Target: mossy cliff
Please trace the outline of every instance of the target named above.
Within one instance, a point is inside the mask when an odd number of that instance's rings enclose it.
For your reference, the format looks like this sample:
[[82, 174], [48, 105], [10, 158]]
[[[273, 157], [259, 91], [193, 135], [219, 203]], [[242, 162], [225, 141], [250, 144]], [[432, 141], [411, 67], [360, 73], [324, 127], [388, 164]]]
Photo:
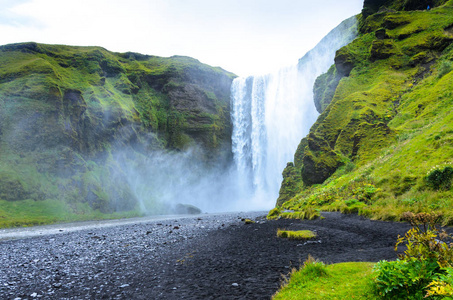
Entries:
[[197, 159], [206, 164], [213, 164], [231, 159], [230, 85], [235, 76], [219, 68], [213, 68], [188, 57], [178, 57], [164, 58], [133, 53], [113, 53], [99, 47], [77, 47], [25, 43], [0, 46], [0, 200], [7, 201], [56, 199], [73, 204], [75, 210], [80, 203], [105, 212], [132, 210], [137, 206], [135, 197], [126, 183], [114, 174], [120, 174], [121, 170], [112, 156], [115, 152], [126, 150], [134, 155], [146, 154], [153, 150], [180, 151], [194, 147], [198, 148]]
[[[453, 214], [450, 209], [453, 201], [452, 185], [432, 187], [432, 172], [447, 174], [453, 158], [453, 124], [452, 120], [453, 102], [453, 1], [432, 1], [428, 11], [426, 1], [365, 1], [358, 37], [351, 43], [337, 51], [334, 65], [316, 80], [314, 88], [314, 97], [320, 116], [312, 127], [308, 136], [302, 139], [294, 158], [294, 165], [288, 165], [284, 172], [284, 179], [277, 206], [295, 210], [305, 210], [309, 208], [360, 212], [365, 215], [383, 219], [399, 219], [402, 211], [423, 211], [434, 210], [443, 213], [445, 222], [452, 222]], [[443, 180], [451, 181], [451, 177], [445, 175]]]

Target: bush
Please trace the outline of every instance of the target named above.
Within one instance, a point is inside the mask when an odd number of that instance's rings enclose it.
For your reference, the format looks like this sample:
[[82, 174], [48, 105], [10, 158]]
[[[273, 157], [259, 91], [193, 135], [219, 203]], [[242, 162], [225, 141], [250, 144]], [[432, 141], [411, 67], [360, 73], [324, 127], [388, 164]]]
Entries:
[[447, 243], [451, 241], [451, 236], [444, 231], [440, 231], [436, 226], [441, 219], [441, 215], [424, 213], [415, 214], [408, 212], [403, 214], [403, 219], [409, 221], [412, 227], [403, 237], [399, 237], [394, 249], [397, 250], [399, 245], [405, 244], [407, 248], [404, 253], [400, 255], [398, 260], [390, 262], [386, 261], [382, 261], [376, 264], [374, 271], [376, 275], [375, 283], [376, 291], [380, 296], [386, 299], [422, 299], [425, 297], [434, 297], [453, 294], [452, 281], [450, 274], [453, 262], [453, 243]]
[[438, 69], [438, 73], [437, 78], [441, 78], [445, 75], [452, 71], [453, 69], [452, 63], [449, 61], [442, 61]]
[[446, 274], [440, 274], [437, 278], [437, 280], [433, 280], [428, 286], [429, 289], [428, 289], [426, 297], [431, 297], [431, 296], [435, 297], [438, 296], [442, 298], [443, 299], [453, 299], [453, 269], [452, 267], [448, 267], [444, 269], [445, 273]]
[[423, 299], [426, 293], [425, 289], [432, 280], [434, 276], [439, 269], [439, 266], [435, 260], [424, 260], [424, 261], [413, 258], [406, 260], [386, 261], [381, 261], [376, 264], [373, 270], [377, 275], [375, 282], [378, 294], [385, 299]]
[[449, 190], [451, 187], [451, 185], [453, 177], [453, 168], [450, 166], [446, 166], [443, 170], [437, 169], [435, 169], [428, 173], [425, 179], [428, 186], [434, 190]]

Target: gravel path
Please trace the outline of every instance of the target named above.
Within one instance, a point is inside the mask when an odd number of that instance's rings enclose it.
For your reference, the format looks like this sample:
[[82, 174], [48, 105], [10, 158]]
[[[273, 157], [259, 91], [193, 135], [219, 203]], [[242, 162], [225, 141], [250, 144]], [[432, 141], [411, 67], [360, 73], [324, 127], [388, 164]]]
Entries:
[[[338, 213], [323, 213], [325, 219], [309, 221], [288, 220], [266, 221], [262, 212], [194, 216], [194, 217], [139, 220], [113, 226], [94, 225], [77, 229], [65, 225], [49, 227], [54, 230], [35, 229], [33, 237], [11, 240], [12, 235], [0, 231], [0, 299], [224, 299], [269, 299], [278, 289], [282, 274], [287, 274], [292, 266], [298, 266], [309, 254], [327, 263], [350, 261], [374, 261], [397, 258], [392, 248], [398, 235], [409, 229], [408, 224], [373, 221], [354, 215], [342, 215]], [[318, 239], [309, 242], [293, 241], [276, 238], [277, 227], [295, 230], [308, 229], [318, 232]], [[256, 224], [244, 224], [243, 217], [255, 220]], [[20, 231], [15, 232], [21, 238]]]

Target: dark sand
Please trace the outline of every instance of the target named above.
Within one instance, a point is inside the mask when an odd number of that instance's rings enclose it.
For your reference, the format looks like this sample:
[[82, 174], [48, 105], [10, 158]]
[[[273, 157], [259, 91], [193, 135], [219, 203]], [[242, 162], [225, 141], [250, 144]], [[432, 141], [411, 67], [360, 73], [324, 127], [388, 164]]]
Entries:
[[[39, 233], [32, 237], [13, 240], [0, 240], [0, 299], [232, 299], [269, 299], [278, 290], [282, 276], [305, 260], [309, 254], [326, 263], [353, 261], [377, 261], [383, 259], [391, 260], [397, 258], [393, 248], [398, 234], [404, 234], [409, 228], [408, 224], [373, 221], [355, 215], [342, 215], [338, 213], [324, 213], [324, 219], [310, 221], [288, 220], [267, 221], [262, 213], [255, 212], [196, 216], [163, 220], [151, 220], [108, 227], [99, 227], [72, 231], [63, 226], [57, 233]], [[317, 232], [318, 238], [309, 242], [285, 240], [276, 238], [277, 228], [296, 230], [307, 229]], [[242, 218], [251, 218], [258, 223], [247, 225], [241, 221]]]

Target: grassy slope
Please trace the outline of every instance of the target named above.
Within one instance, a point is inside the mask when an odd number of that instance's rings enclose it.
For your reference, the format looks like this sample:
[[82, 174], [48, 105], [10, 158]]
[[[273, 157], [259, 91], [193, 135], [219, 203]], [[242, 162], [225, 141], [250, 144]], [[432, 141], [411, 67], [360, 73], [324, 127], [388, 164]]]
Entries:
[[[305, 184], [293, 176], [285, 178], [286, 182], [297, 181], [297, 189], [292, 182], [292, 189], [301, 191], [283, 204], [283, 208], [301, 211], [309, 209], [338, 210], [345, 212], [357, 212], [373, 218], [388, 220], [399, 220], [403, 211], [437, 211], [443, 213], [445, 223], [453, 224], [453, 195], [452, 190], [434, 190], [429, 188], [425, 180], [426, 175], [434, 168], [442, 169], [453, 161], [453, 125], [451, 112], [453, 108], [453, 47], [451, 43], [453, 36], [453, 0], [442, 6], [429, 11], [385, 12], [370, 16], [364, 24], [360, 37], [339, 51], [352, 61], [353, 67], [349, 76], [341, 79], [331, 102], [311, 130], [309, 137], [302, 142], [295, 156], [296, 165], [293, 169], [302, 171], [302, 178], [309, 178], [318, 175], [332, 165], [334, 172], [319, 184]], [[385, 28], [386, 38], [378, 40], [375, 35], [376, 30]], [[282, 187], [282, 193], [288, 192]]]
[[[151, 149], [183, 149], [196, 143], [209, 150], [208, 160], [221, 154], [222, 142], [228, 141], [230, 132], [229, 109], [229, 85], [234, 75], [219, 68], [214, 68], [187, 57], [164, 58], [133, 53], [113, 53], [99, 47], [80, 47], [26, 43], [0, 46], [0, 227], [39, 224], [63, 221], [136, 215], [140, 213], [135, 198], [112, 154], [115, 148], [126, 148], [139, 157], [141, 152]], [[181, 105], [181, 99], [188, 95], [209, 103], [207, 110], [202, 105], [193, 109]], [[161, 212], [157, 206], [150, 209]]]

